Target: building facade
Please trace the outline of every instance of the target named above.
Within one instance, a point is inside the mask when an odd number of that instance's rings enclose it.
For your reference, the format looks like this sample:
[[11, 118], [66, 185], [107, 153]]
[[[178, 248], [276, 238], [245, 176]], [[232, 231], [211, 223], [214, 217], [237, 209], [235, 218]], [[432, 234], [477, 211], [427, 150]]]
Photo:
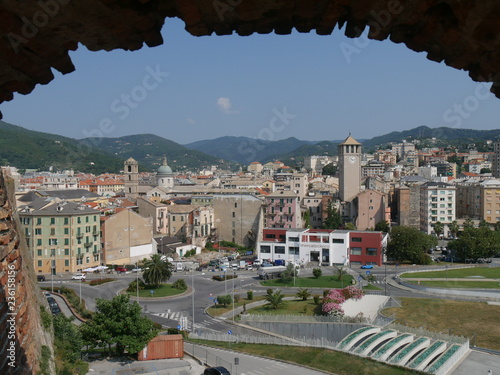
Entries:
[[87, 268], [101, 265], [100, 213], [80, 203], [60, 200], [56, 199], [48, 201], [42, 198], [18, 209], [21, 224], [26, 237], [28, 247], [33, 257], [35, 273], [44, 274], [54, 274], [75, 273]]
[[428, 182], [420, 185], [420, 230], [428, 234], [434, 234], [434, 226], [438, 221], [444, 225], [444, 231], [443, 235], [446, 237], [452, 236], [449, 230], [449, 226], [456, 218], [456, 188], [453, 186], [446, 183], [432, 182]]
[[265, 227], [274, 228], [302, 228], [302, 223], [300, 207], [300, 200], [298, 195], [290, 191], [277, 191], [277, 192], [270, 194], [265, 197], [265, 217], [264, 222]]

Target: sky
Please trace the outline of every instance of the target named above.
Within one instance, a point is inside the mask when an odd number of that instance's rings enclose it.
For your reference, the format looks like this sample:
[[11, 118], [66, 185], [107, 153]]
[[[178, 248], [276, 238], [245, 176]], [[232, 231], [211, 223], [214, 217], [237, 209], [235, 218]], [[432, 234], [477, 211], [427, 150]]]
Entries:
[[314, 33], [303, 34], [295, 32], [290, 35], [214, 36], [194, 37], [185, 31], [183, 21], [168, 18], [162, 32], [164, 44], [155, 48], [144, 47], [137, 51], [90, 52], [83, 46], [69, 53], [77, 70], [64, 76], [54, 70], [55, 79], [47, 85], [39, 85], [27, 96], [16, 94], [14, 100], [0, 105], [4, 121], [30, 129], [58, 134], [79, 139], [91, 136], [117, 137], [135, 134], [152, 133], [182, 144], [229, 135], [275, 140], [291, 137], [315, 141], [344, 139], [350, 133], [356, 139], [365, 139], [395, 131], [401, 131], [424, 125], [434, 128], [441, 126], [474, 129], [499, 129], [500, 100], [489, 93], [490, 84], [474, 83], [466, 73], [426, 59], [425, 54], [411, 51], [406, 46], [388, 41], [379, 42], [365, 38], [349, 39], [337, 28], [331, 36], [320, 36]]

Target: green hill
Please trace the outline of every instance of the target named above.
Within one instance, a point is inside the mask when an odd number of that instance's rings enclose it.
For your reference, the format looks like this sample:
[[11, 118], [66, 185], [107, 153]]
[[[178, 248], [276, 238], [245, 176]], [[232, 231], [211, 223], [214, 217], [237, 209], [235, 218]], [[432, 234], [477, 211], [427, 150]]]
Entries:
[[123, 168], [123, 160], [108, 154], [95, 147], [88, 147], [81, 144], [76, 140], [62, 136], [29, 130], [15, 125], [0, 121], [0, 165], [7, 165], [14, 166], [20, 169], [34, 169], [47, 170], [51, 167], [55, 170], [73, 169], [77, 171], [93, 173], [116, 172]]
[[88, 138], [81, 140], [84, 144], [97, 145], [107, 152], [120, 158], [120, 160], [125, 160], [132, 157], [139, 162], [141, 170], [156, 170], [161, 163], [164, 156], [166, 156], [169, 165], [174, 171], [191, 170], [197, 170], [203, 168], [208, 168], [213, 165], [217, 165], [221, 168], [235, 168], [235, 163], [228, 162], [218, 157], [208, 155], [200, 151], [190, 149], [170, 140], [151, 134], [141, 134], [112, 138]]

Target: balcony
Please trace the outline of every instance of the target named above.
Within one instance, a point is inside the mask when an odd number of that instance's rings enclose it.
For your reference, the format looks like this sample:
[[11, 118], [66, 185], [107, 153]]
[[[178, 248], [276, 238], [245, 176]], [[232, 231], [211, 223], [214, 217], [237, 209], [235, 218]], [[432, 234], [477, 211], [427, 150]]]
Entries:
[[84, 245], [84, 247], [88, 248], [92, 246], [94, 244], [91, 242], [85, 242]]
[[76, 236], [78, 238], [82, 238], [83, 237], [83, 233], [77, 233]]

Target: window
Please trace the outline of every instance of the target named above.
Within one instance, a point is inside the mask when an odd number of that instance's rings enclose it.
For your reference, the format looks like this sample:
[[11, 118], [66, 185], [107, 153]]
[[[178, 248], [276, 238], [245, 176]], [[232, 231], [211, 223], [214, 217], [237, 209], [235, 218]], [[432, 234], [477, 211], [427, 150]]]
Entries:
[[42, 244], [42, 239], [37, 239], [37, 246], [41, 246]]
[[64, 249], [64, 255], [68, 256], [69, 254], [69, 249]]
[[42, 233], [42, 229], [40, 228], [36, 228], [35, 231], [35, 235], [41, 235]]
[[40, 249], [38, 250], [37, 251], [37, 256], [42, 256], [42, 250]]
[[38, 267], [42, 267], [42, 260], [38, 260], [37, 265], [38, 263]]
[[276, 235], [274, 234], [266, 234], [265, 238], [270, 239], [275, 239], [276, 237]]
[[172, 216], [172, 221], [176, 222], [174, 221], [176, 221], [176, 217], [174, 216]]
[[64, 223], [65, 225], [69, 224], [69, 218], [65, 217], [64, 219]]
[[81, 217], [78, 217], [77, 219], [77, 223], [80, 224], [81, 224]]
[[65, 262], [65, 267], [69, 267], [69, 260], [66, 259]]
[[271, 251], [270, 246], [261, 246], [260, 251], [262, 253], [270, 253]]
[[37, 225], [41, 225], [42, 221], [42, 219], [41, 218], [37, 218]]
[[64, 245], [69, 245], [69, 238], [65, 238], [64, 241]]
[[52, 245], [57, 245], [57, 239], [49, 239], [49, 246]]
[[362, 238], [360, 237], [352, 237], [352, 242], [362, 242]]
[[236, 209], [237, 207], [237, 203], [235, 201], [234, 206]]
[[64, 233], [65, 235], [69, 234], [69, 228], [64, 228]]
[[292, 255], [299, 255], [299, 247], [289, 247], [289, 254]]
[[86, 263], [89, 263], [90, 261], [90, 257], [86, 257]]
[[372, 256], [378, 255], [377, 254], [377, 248], [367, 248], [367, 255]]
[[89, 216], [86, 216], [85, 219], [86, 219], [86, 223], [90, 222], [89, 221]]
[[232, 217], [235, 218], [235, 212], [232, 212]]
[[360, 247], [355, 247], [351, 248], [351, 255], [362, 255], [362, 248]]
[[299, 237], [288, 237], [288, 241], [293, 242], [299, 242]]
[[51, 228], [50, 231], [50, 235], [53, 236], [55, 235], [55, 228]]
[[337, 243], [342, 244], [344, 243], [344, 239], [332, 238], [332, 243]]
[[55, 218], [50, 218], [50, 224], [53, 225], [55, 224]]
[[184, 216], [181, 216], [181, 221], [184, 221]]
[[275, 254], [285, 254], [285, 246], [276, 246], [275, 249]]

